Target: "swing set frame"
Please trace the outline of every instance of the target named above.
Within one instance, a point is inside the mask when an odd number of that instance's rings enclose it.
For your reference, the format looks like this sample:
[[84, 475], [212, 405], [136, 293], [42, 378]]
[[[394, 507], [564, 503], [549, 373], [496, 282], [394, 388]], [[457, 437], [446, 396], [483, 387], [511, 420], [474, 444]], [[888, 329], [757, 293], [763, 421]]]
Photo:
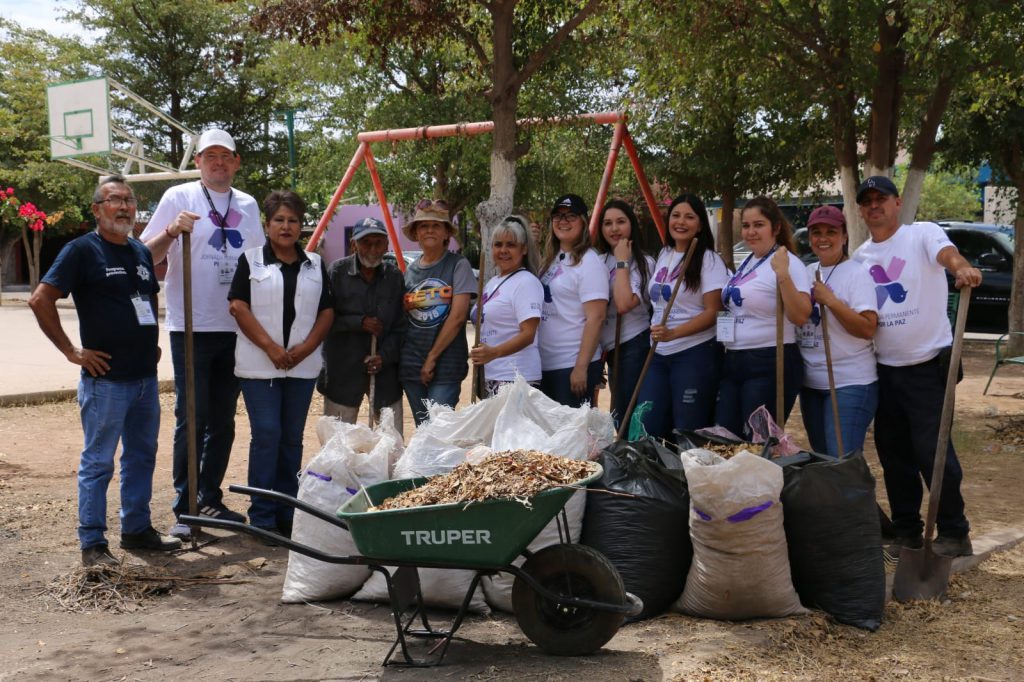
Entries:
[[[475, 122], [359, 132], [357, 136], [359, 144], [340, 182], [309, 240], [307, 251], [315, 250], [345, 192], [359, 167], [365, 163], [370, 175], [378, 202], [381, 207], [387, 207], [387, 199], [377, 169], [376, 161], [371, 149], [371, 143], [451, 137], [468, 137], [490, 133], [494, 130], [494, 121]], [[600, 212], [598, 208], [605, 203], [621, 147], [625, 149], [656, 227], [661, 237], [665, 237], [664, 219], [643, 169], [635, 146], [627, 128], [627, 116], [624, 112], [612, 111], [548, 118], [531, 118], [517, 120], [517, 126], [522, 127], [575, 124], [615, 125], [608, 156], [590, 220], [589, 229], [592, 237], [597, 233]], [[383, 210], [383, 218], [398, 266], [404, 272], [406, 267], [398, 237], [389, 211]]]

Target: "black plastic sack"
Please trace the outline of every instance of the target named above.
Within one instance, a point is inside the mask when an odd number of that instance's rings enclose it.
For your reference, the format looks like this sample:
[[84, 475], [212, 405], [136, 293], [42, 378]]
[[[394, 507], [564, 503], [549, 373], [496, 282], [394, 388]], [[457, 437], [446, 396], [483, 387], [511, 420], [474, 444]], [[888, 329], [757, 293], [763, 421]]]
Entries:
[[654, 616], [667, 610], [683, 591], [693, 554], [689, 533], [689, 498], [679, 457], [650, 438], [634, 442], [618, 441], [604, 450], [598, 459], [604, 470], [602, 478], [590, 488], [630, 494], [634, 497], [589, 492], [580, 542], [598, 550], [608, 558], [620, 573], [626, 590], [643, 600], [644, 608], [637, 620]]
[[885, 578], [879, 517], [875, 493], [875, 481], [861, 453], [856, 452], [840, 460], [811, 454], [810, 462], [783, 467], [784, 485], [781, 496], [791, 569], [794, 586], [804, 606], [822, 609], [839, 622], [874, 631], [880, 627], [885, 603]]

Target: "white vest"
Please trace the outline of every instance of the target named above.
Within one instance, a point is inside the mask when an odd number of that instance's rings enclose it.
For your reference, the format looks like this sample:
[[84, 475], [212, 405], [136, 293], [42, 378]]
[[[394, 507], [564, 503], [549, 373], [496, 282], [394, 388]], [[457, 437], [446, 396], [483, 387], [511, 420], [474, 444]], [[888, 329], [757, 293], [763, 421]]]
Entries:
[[[268, 335], [278, 344], [283, 346], [283, 306], [284, 289], [280, 263], [266, 265], [263, 260], [263, 247], [255, 247], [244, 252], [250, 267], [251, 311]], [[275, 368], [269, 357], [239, 329], [235, 357], [235, 375], [241, 378], [254, 379], [270, 379], [284, 377], [312, 379], [317, 378], [322, 366], [322, 355], [319, 348], [294, 367], [287, 370]], [[316, 321], [323, 283], [320, 256], [314, 253], [306, 253], [308, 260], [299, 268], [294, 303], [296, 316], [289, 333], [289, 344], [293, 346], [303, 342], [309, 335]]]

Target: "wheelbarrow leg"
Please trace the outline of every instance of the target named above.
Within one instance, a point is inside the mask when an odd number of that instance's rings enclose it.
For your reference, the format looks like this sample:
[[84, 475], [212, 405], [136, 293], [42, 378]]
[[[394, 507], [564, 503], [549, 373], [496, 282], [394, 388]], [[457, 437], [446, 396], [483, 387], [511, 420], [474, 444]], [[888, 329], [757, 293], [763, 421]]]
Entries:
[[[381, 665], [403, 665], [413, 667], [429, 667], [440, 664], [444, 659], [451, 641], [459, 628], [468, 612], [471, 601], [479, 585], [481, 573], [476, 571], [469, 587], [449, 630], [435, 630], [430, 625], [424, 604], [417, 569], [409, 566], [398, 568], [392, 576], [383, 566], [370, 566], [375, 570], [383, 574], [388, 588], [391, 607], [396, 630], [396, 638]], [[409, 650], [406, 634], [413, 637], [438, 639], [437, 643], [427, 652], [427, 657], [437, 656], [430, 660], [426, 658], [419, 660], [415, 659]], [[403, 661], [392, 661], [392, 656], [400, 646]], [[424, 629], [412, 629], [413, 624], [418, 617]], [[408, 619], [403, 622], [405, 612], [411, 609]]]

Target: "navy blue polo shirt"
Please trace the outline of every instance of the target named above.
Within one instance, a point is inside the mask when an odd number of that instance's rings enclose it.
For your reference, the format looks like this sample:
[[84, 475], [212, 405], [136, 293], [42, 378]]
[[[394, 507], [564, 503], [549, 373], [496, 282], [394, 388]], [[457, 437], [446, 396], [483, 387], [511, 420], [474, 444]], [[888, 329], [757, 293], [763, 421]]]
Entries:
[[[137, 240], [129, 239], [127, 244], [116, 244], [105, 239], [95, 231], [69, 242], [64, 246], [42, 281], [60, 290], [63, 297], [72, 296], [79, 318], [81, 347], [108, 353], [110, 369], [102, 378], [113, 380], [129, 380], [155, 376], [157, 371], [158, 325], [139, 325], [132, 297], [138, 294], [151, 305], [154, 321], [158, 318], [155, 297], [159, 289], [149, 250]], [[82, 376], [90, 376], [83, 367]]]

